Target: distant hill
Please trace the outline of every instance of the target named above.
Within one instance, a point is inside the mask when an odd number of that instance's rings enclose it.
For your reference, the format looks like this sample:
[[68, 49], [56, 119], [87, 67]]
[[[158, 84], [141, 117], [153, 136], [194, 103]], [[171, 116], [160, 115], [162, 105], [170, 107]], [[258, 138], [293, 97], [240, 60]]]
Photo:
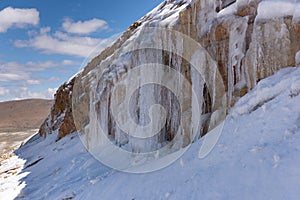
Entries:
[[35, 99], [28, 99], [24, 100], [10, 101], [4, 102], [0, 102], [0, 132], [11, 132], [22, 131], [30, 129], [38, 129], [39, 127], [47, 116], [50, 110], [53, 100]]

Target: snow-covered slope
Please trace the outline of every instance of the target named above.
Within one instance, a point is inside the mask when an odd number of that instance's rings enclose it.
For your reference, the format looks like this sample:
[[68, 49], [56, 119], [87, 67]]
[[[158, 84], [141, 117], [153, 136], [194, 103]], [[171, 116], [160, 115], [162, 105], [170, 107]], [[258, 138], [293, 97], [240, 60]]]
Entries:
[[232, 109], [226, 120], [222, 134], [217, 144], [210, 154], [203, 159], [199, 159], [199, 152], [203, 139], [192, 144], [190, 149], [179, 159], [171, 165], [159, 171], [143, 174], [130, 174], [116, 171], [103, 165], [96, 160], [87, 152], [76, 134], [69, 135], [55, 143], [55, 133], [44, 138], [37, 135], [30, 139], [26, 144], [16, 151], [17, 156], [6, 161], [13, 169], [17, 166], [24, 167], [19, 174], [12, 175], [11, 171], [7, 165], [0, 165], [0, 199], [11, 199], [18, 194], [18, 199], [136, 199], [272, 199], [298, 199], [300, 195], [300, 170], [299, 166], [300, 162], [300, 68], [293, 67], [280, 70], [274, 75], [259, 82], [255, 88], [239, 100]]

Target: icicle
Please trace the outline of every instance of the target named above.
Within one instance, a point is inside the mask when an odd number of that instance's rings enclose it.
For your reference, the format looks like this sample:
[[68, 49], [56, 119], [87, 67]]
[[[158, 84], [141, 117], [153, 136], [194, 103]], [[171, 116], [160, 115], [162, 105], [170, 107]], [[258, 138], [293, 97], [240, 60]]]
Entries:
[[190, 27], [191, 23], [191, 11], [189, 10], [187, 10], [188, 14], [187, 18], [188, 16], [188, 36], [190, 36], [190, 32], [191, 26]]
[[193, 26], [196, 25], [197, 15], [197, 6], [195, 5], [192, 7], [194, 8], [193, 17]]
[[230, 28], [229, 51], [228, 64], [228, 101], [230, 106], [232, 100], [232, 96], [235, 88], [235, 84], [240, 84], [246, 81], [241, 79], [242, 78], [241, 73], [241, 69], [240, 71], [242, 60], [245, 55], [245, 43], [246, 33], [248, 26], [248, 18], [244, 18], [240, 19], [236, 19], [234, 20], [233, 21]]

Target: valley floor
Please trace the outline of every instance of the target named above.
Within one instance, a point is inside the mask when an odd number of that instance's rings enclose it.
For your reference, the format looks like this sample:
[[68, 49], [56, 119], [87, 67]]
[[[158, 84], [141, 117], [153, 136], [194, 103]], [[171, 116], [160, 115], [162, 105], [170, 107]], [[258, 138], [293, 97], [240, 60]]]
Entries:
[[35, 129], [32, 129], [34, 130], [30, 130], [19, 132], [0, 132], [0, 161], [7, 157], [12, 151], [18, 148], [25, 139], [31, 136], [37, 132], [39, 130]]

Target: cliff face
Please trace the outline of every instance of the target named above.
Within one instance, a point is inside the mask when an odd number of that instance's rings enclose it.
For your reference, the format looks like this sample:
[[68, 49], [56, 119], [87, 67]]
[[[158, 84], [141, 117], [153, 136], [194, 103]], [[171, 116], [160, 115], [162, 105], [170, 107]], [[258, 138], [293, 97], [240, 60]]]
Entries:
[[57, 139], [58, 140], [70, 133], [71, 133], [77, 130], [76, 129], [73, 118], [72, 111], [72, 91], [74, 82], [74, 78], [70, 81], [65, 83], [59, 87], [55, 95], [55, 101], [52, 107], [49, 115], [41, 126], [39, 132], [42, 136], [46, 137], [46, 135], [54, 131], [58, 130], [58, 134]]
[[[292, 13], [269, 17], [261, 14], [262, 5], [259, 0], [239, 1], [212, 1], [208, 0], [174, 1], [169, 0], [164, 2], [155, 9], [133, 25], [112, 45], [91, 61], [83, 71], [70, 81], [62, 85], [58, 90], [55, 96], [55, 102], [48, 117], [40, 128], [40, 134], [45, 136], [53, 131], [58, 130], [57, 140], [77, 130], [90, 134], [95, 131], [104, 130], [111, 141], [132, 151], [148, 151], [156, 149], [173, 140], [180, 126], [180, 146], [184, 146], [205, 133], [223, 119], [227, 111], [222, 109], [232, 106], [238, 98], [246, 93], [256, 85], [257, 81], [273, 74], [281, 68], [296, 65], [295, 56], [300, 49], [300, 22]], [[166, 111], [157, 108], [152, 118], [158, 121], [165, 121], [166, 124], [157, 135], [149, 137], [151, 142], [138, 139], [126, 134], [119, 126], [128, 122], [127, 116], [121, 116], [119, 122], [115, 117], [118, 111], [127, 110], [122, 103], [126, 97], [126, 91], [131, 91], [127, 88], [123, 88], [118, 84], [127, 78], [131, 80], [138, 79], [134, 84], [141, 86], [134, 89], [129, 102], [131, 106], [128, 111], [137, 125], [133, 128], [138, 130], [140, 125], [147, 125], [150, 120], [148, 116], [149, 105], [158, 104], [162, 105]], [[156, 71], [134, 71], [137, 67], [148, 63], [151, 68], [151, 63], [157, 63], [168, 66], [179, 73], [170, 75], [170, 71], [165, 69]], [[158, 84], [142, 86], [143, 80], [155, 80]], [[190, 127], [197, 120], [201, 121], [198, 127]], [[201, 115], [200, 119], [193, 113], [196, 108]], [[84, 144], [88, 147], [93, 142], [87, 139]], [[154, 125], [149, 129], [154, 130], [160, 129]], [[175, 84], [176, 88], [170, 93], [169, 91]], [[195, 106], [195, 100], [201, 106]], [[195, 69], [200, 70], [200, 76]], [[182, 76], [185, 81], [180, 82]]]

